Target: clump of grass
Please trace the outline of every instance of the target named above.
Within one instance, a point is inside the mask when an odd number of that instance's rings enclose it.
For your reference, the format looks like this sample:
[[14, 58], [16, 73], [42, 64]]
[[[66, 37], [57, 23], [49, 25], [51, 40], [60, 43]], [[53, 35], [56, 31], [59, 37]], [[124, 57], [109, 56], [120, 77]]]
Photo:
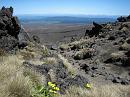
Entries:
[[127, 27], [124, 27], [120, 30], [123, 32], [128, 32], [129, 31]]
[[67, 50], [71, 48], [67, 45], [69, 44], [63, 44], [58, 47], [62, 50]]
[[[0, 62], [0, 97], [31, 97], [31, 94], [30, 94], [32, 90], [33, 85], [34, 85], [39, 82], [40, 84], [41, 82], [37, 80], [40, 80], [41, 76], [37, 73], [34, 74], [32, 70], [29, 71], [28, 75], [25, 75], [25, 71], [28, 72], [28, 71], [24, 69], [22, 64], [24, 60], [19, 58], [18, 55], [13, 55], [9, 56], [4, 56], [1, 58], [0, 56], [1, 61]], [[40, 76], [37, 76], [38, 75]], [[43, 79], [42, 80], [43, 82]]]
[[19, 58], [15, 55], [11, 55], [13, 56], [7, 56], [2, 58], [0, 65], [0, 87], [1, 85], [0, 90], [1, 95], [6, 95], [8, 97], [29, 97], [28, 93], [30, 92], [27, 92], [31, 89], [28, 88], [29, 83], [28, 78], [24, 77], [22, 73], [22, 67], [21, 69], [22, 64], [22, 60], [18, 59]]
[[41, 51], [43, 56], [48, 56], [49, 55], [49, 51], [48, 48], [43, 45]]
[[125, 55], [124, 52], [120, 51], [121, 52], [113, 53], [112, 52], [111, 57], [113, 61], [115, 60], [122, 59], [124, 56]]
[[34, 58], [35, 57], [35, 53], [34, 52], [30, 52], [25, 50], [23, 50], [20, 52], [24, 60], [29, 60]]
[[130, 97], [129, 95], [130, 93], [129, 89], [130, 91], [130, 86], [117, 85], [113, 85], [113, 84], [111, 85], [106, 85], [96, 86], [91, 89], [87, 89], [79, 87], [74, 87], [76, 86], [71, 87], [67, 90], [65, 95], [61, 95], [60, 97]]
[[58, 63], [56, 58], [54, 57], [48, 57], [44, 59], [44, 64], [53, 64], [54, 65]]
[[44, 61], [37, 59], [33, 59], [35, 60], [29, 60], [29, 63], [35, 65], [42, 65], [46, 62], [42, 62]]
[[29, 77], [30, 79], [33, 83], [35, 85], [41, 84], [44, 85], [46, 84], [46, 80], [45, 76], [39, 73], [32, 69], [26, 68], [23, 69], [23, 74], [25, 77]]
[[75, 41], [69, 44], [70, 46], [75, 45], [77, 45], [78, 46], [86, 43], [90, 40], [86, 39], [82, 39], [84, 38], [81, 39], [77, 41]]
[[130, 50], [130, 45], [126, 42], [122, 45], [121, 45], [120, 49], [123, 50]]
[[24, 77], [22, 73], [23, 72], [20, 72], [16, 73], [16, 75], [12, 77], [11, 78], [9, 82], [8, 83], [7, 89], [10, 95], [14, 96], [15, 97], [29, 97], [30, 95], [30, 91], [32, 86], [30, 85], [32, 85], [30, 79], [28, 77]]
[[5, 56], [6, 55], [6, 51], [4, 49], [0, 48], [0, 56]]
[[87, 49], [83, 49], [75, 53], [74, 58], [74, 59], [79, 60], [89, 58], [93, 56], [94, 54], [94, 49], [88, 48]]

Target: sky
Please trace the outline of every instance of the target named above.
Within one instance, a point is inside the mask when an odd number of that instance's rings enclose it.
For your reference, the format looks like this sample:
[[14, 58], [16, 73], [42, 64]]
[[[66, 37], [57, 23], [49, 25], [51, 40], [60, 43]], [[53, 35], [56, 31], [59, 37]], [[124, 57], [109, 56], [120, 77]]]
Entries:
[[14, 14], [19, 15], [30, 14], [34, 14], [38, 15], [43, 14], [57, 14], [61, 15], [65, 14], [78, 15], [126, 15], [130, 14], [130, 0], [0, 0], [0, 7], [5, 6], [7, 7], [12, 6], [14, 9]]

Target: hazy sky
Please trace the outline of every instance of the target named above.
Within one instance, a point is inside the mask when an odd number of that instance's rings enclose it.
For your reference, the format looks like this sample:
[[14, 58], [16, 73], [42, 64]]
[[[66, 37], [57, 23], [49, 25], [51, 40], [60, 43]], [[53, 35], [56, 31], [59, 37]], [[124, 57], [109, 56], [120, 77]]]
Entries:
[[0, 0], [0, 7], [4, 6], [8, 7], [9, 6], [13, 6], [14, 8], [15, 14], [48, 14], [76, 14], [93, 15], [126, 15], [130, 14], [130, 0]]

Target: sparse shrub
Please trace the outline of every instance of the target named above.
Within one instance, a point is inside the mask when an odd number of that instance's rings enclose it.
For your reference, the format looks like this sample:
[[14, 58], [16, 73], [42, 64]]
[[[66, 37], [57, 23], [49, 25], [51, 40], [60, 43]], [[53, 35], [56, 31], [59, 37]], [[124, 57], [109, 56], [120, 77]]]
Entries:
[[83, 49], [83, 45], [79, 44], [75, 44], [77, 45], [72, 45], [71, 48], [71, 50], [79, 49]]
[[122, 46], [121, 44], [120, 50], [128, 50], [126, 51], [130, 50], [130, 46], [126, 41]]
[[87, 48], [89, 49], [82, 49], [82, 50], [75, 53], [74, 58], [74, 59], [79, 60], [89, 58], [93, 56], [94, 54], [94, 49], [93, 49]]
[[47, 47], [44, 46], [41, 51], [43, 56], [48, 56], [49, 55], [49, 51]]
[[67, 44], [63, 44], [58, 47], [62, 50], [68, 50], [70, 48]]
[[83, 59], [84, 57], [83, 51], [79, 51], [75, 53], [74, 58], [74, 59], [79, 60]]
[[34, 58], [35, 54], [34, 52], [24, 51], [25, 50], [21, 51], [21, 55], [22, 55], [24, 60], [29, 60]]
[[127, 27], [124, 27], [120, 30], [124, 32], [128, 32], [129, 31]]
[[6, 51], [4, 49], [0, 48], [0, 56], [5, 56], [6, 55]]
[[118, 60], [121, 60], [123, 58], [124, 54], [123, 52], [116, 52], [118, 53], [113, 53], [112, 52], [111, 57], [113, 61], [116, 60], [114, 61]]

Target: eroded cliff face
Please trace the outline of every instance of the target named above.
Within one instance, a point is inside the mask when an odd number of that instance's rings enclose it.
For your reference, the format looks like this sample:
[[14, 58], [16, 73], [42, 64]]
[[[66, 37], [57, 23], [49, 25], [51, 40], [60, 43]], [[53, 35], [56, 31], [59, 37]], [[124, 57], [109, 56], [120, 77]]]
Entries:
[[13, 15], [13, 9], [12, 7], [8, 8], [2, 7], [0, 11], [0, 49], [4, 49], [5, 51], [9, 51], [13, 50], [17, 47], [24, 43], [25, 45], [25, 42], [29, 39], [27, 38], [27, 34], [24, 30], [22, 26], [21, 28], [21, 25], [18, 19], [18, 17], [14, 16]]

